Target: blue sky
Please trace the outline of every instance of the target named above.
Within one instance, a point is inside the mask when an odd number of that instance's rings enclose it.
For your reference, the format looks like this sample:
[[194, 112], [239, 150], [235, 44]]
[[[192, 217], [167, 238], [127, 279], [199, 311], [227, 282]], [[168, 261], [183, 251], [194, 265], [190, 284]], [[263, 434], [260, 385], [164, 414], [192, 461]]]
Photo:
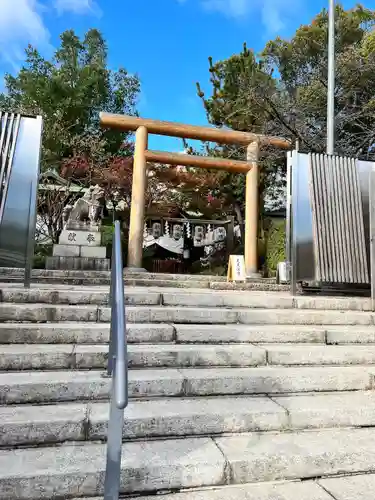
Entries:
[[[328, 0], [94, 0], [0, 0], [0, 88], [4, 72], [14, 73], [22, 65], [23, 49], [29, 42], [36, 46], [46, 56], [50, 55], [57, 44], [59, 33], [72, 27], [79, 35], [91, 27], [99, 28], [106, 38], [109, 51], [109, 64], [113, 69], [123, 66], [140, 76], [142, 89], [139, 105], [139, 113], [145, 117], [196, 124], [207, 124], [201, 101], [196, 95], [195, 81], [199, 81], [204, 89], [209, 90], [208, 56], [212, 56], [214, 60], [224, 59], [241, 50], [244, 41], [256, 51], [261, 50], [267, 40], [278, 35], [285, 37], [291, 36], [299, 24], [308, 23], [315, 14], [328, 4]], [[151, 137], [150, 148], [181, 151], [181, 142], [176, 139]], [[367, 0], [364, 5], [375, 9], [375, 0]], [[344, 1], [346, 7], [352, 7], [356, 2]]]

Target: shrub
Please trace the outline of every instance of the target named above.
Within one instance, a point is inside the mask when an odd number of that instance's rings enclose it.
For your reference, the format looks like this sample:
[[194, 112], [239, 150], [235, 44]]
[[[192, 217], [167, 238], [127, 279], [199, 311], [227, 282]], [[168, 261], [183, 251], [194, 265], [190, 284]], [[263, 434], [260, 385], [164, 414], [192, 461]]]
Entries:
[[36, 269], [45, 269], [45, 265], [47, 256], [51, 256], [52, 254], [52, 244], [43, 245], [39, 244], [38, 244], [36, 245], [35, 246], [34, 253], [33, 268]]
[[265, 232], [265, 265], [267, 273], [272, 276], [276, 274], [278, 263], [284, 261], [286, 257], [285, 252], [286, 224], [285, 219], [269, 219]]

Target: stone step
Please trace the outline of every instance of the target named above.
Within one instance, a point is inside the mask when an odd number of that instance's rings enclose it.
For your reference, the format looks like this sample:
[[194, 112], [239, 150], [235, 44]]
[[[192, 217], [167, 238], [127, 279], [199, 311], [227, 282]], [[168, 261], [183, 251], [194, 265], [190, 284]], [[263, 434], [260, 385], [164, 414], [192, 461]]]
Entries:
[[[144, 306], [127, 306], [126, 310], [126, 321], [130, 323], [165, 323], [200, 324], [234, 324], [238, 323], [256, 325], [272, 325], [276, 324], [291, 325], [358, 325], [365, 326], [374, 325], [375, 312], [330, 310], [274, 309], [256, 309], [192, 307]], [[81, 321], [88, 322], [110, 322], [111, 311], [109, 307], [89, 305], [65, 305], [0, 303], [0, 322], [62, 322], [66, 321], [73, 322]]]
[[[375, 367], [359, 366], [341, 367], [287, 367], [273, 366], [246, 368], [187, 368], [141, 369], [129, 371], [129, 397], [180, 396], [203, 396], [247, 394], [271, 394], [290, 393], [367, 390], [373, 388]], [[0, 373], [0, 403], [5, 404], [106, 399], [109, 393], [110, 381], [102, 371], [73, 371], [33, 371], [13, 372], [11, 378], [7, 372]]]
[[[124, 284], [127, 286], [133, 286], [150, 287], [155, 286], [165, 288], [170, 288], [177, 287], [181, 289], [209, 289], [211, 284], [211, 283], [215, 283], [221, 290], [222, 284], [225, 288], [225, 281], [215, 279], [215, 281], [205, 280], [188, 280], [184, 279], [178, 282], [176, 279], [171, 279], [161, 278], [156, 276], [151, 278], [134, 277], [125, 275], [124, 280]], [[262, 286], [262, 283], [254, 283], [254, 285]], [[271, 283], [270, 286], [275, 286], [275, 284]], [[269, 283], [265, 283], [266, 287]]]
[[[226, 282], [226, 276], [222, 276], [198, 274], [183, 274], [163, 273], [141, 272], [124, 271], [124, 277], [135, 279], [155, 279], [175, 281], [221, 281]], [[32, 278], [48, 277], [52, 277], [56, 279], [69, 278], [106, 278], [110, 279], [111, 275], [111, 271], [73, 270], [58, 270], [32, 269]], [[12, 277], [24, 278], [24, 268], [7, 268], [5, 267], [0, 269], [0, 280], [7, 276]], [[266, 279], [267, 282], [275, 282], [274, 278]], [[252, 280], [250, 281], [259, 281], [259, 279]]]
[[[298, 345], [261, 344], [257, 345], [245, 344], [218, 344], [214, 345], [202, 344], [130, 344], [128, 348], [128, 360], [129, 368], [163, 367], [243, 367], [273, 365], [281, 365], [285, 366], [302, 365], [316, 366], [327, 365], [375, 365], [375, 345], [338, 346], [316, 345], [306, 344]], [[108, 361], [108, 345], [68, 344], [10, 344], [0, 346], [0, 370], [10, 371], [19, 370], [46, 370], [106, 368]]]
[[[290, 285], [283, 284], [269, 283], [263, 279], [258, 282], [250, 280], [250, 281], [245, 283], [237, 282], [210, 282], [208, 288], [212, 290], [231, 290], [254, 291], [273, 292], [290, 293]], [[297, 293], [301, 293], [298, 285], [297, 289]]]
[[[253, 290], [276, 291], [285, 291], [289, 292], [290, 288], [288, 285], [277, 285], [275, 278], [254, 278], [250, 279], [245, 283], [234, 283], [226, 281], [226, 277], [210, 275], [179, 275], [160, 273], [130, 273], [124, 272], [124, 283], [129, 286], [151, 286], [189, 288], [211, 289], [228, 290]], [[69, 285], [110, 285], [110, 271], [89, 271], [71, 270], [67, 271], [51, 270], [32, 270], [32, 280], [34, 284], [51, 284], [63, 283]], [[0, 271], [0, 281], [4, 283], [9, 283], [13, 284], [22, 283], [24, 279], [24, 269], [2, 268]]]
[[[103, 495], [103, 485], [106, 460], [106, 445], [86, 443], [52, 447], [46, 447], [30, 449], [0, 450], [0, 500], [38, 500], [56, 498], [70, 499], [75, 497]], [[225, 484], [225, 459], [216, 444], [209, 438], [191, 438], [175, 440], [125, 443], [122, 449], [121, 472], [121, 491], [126, 492], [151, 492], [164, 489], [187, 488]]]
[[[335, 326], [293, 325], [207, 325], [203, 324], [197, 325], [169, 324], [165, 323], [148, 324], [127, 323], [127, 338], [129, 343], [153, 343], [166, 342], [215, 344], [226, 343], [267, 343], [288, 344], [292, 343], [339, 344], [375, 344], [375, 330], [373, 326], [347, 326], [343, 325]], [[71, 322], [73, 323], [10, 323], [0, 324], [0, 343], [5, 344], [104, 344], [109, 342], [109, 323]]]
[[[372, 429], [331, 429], [285, 433], [271, 432], [262, 434], [251, 433], [225, 437], [174, 439], [124, 443], [122, 451], [121, 474], [121, 493], [144, 492], [213, 486], [294, 479], [304, 479], [341, 474], [354, 474], [372, 472], [375, 459], [375, 435]], [[104, 444], [85, 443], [60, 446], [10, 450], [0, 450], [0, 500], [34, 500], [102, 495], [106, 448]], [[343, 486], [324, 478], [320, 483], [343, 493]], [[325, 500], [324, 496], [319, 499], [313, 491], [308, 500]], [[259, 483], [258, 491], [267, 486]], [[349, 488], [351, 479], [346, 478]], [[370, 479], [365, 484], [370, 487]]]
[[[169, 494], [161, 496], [159, 500], [276, 500], [373, 500], [373, 493], [375, 486], [375, 474], [360, 474], [356, 475], [306, 481], [301, 482], [297, 480], [270, 482], [258, 484], [251, 484], [219, 487], [181, 492], [182, 493]], [[137, 497], [138, 500], [154, 500], [155, 496], [148, 496], [146, 497]], [[90, 500], [101, 500], [99, 498]], [[133, 498], [128, 500], [137, 500]]]
[[[130, 368], [147, 367], [176, 367], [213, 366], [236, 366], [241, 367], [267, 365], [266, 353], [265, 349], [251, 345], [209, 345], [144, 344], [140, 345], [128, 345], [128, 363]], [[17, 345], [0, 345], [0, 370], [38, 370], [106, 368], [108, 361], [108, 345], [80, 345], [58, 344], [51, 345], [43, 344], [19, 344]], [[367, 356], [362, 358], [367, 361]]]
[[[101, 287], [98, 289], [86, 287], [84, 289], [77, 287], [62, 287], [58, 288], [46, 287], [44, 288], [32, 288], [28, 289], [8, 288], [2, 288], [1, 293], [2, 302], [6, 303], [27, 304], [33, 304], [38, 303], [42, 304], [83, 305], [108, 305], [109, 301], [109, 287]], [[161, 304], [162, 293], [145, 290], [131, 289], [126, 291], [125, 298], [127, 305], [157, 305]]]
[[[321, 325], [323, 326], [307, 325], [213, 325], [206, 324], [192, 325], [174, 324], [175, 337], [178, 342], [203, 343], [244, 343], [248, 342], [255, 343], [286, 343], [351, 344], [368, 344], [375, 343], [375, 329], [371, 326], [349, 326], [343, 325], [335, 326]], [[130, 323], [127, 327], [131, 329]], [[3, 326], [7, 328], [8, 324]]]
[[320, 479], [317, 483], [324, 488], [335, 500], [372, 500], [374, 496], [375, 484], [375, 474], [365, 474], [363, 475], [358, 475], [343, 477]]
[[[184, 398], [158, 399], [147, 401], [131, 401], [125, 411], [125, 418], [123, 436], [125, 440], [165, 436], [203, 435], [262, 430], [276, 430], [288, 427], [287, 411], [267, 397], [218, 397], [216, 398], [198, 398], [190, 399]], [[98, 403], [69, 403], [53, 405], [35, 406], [26, 405], [0, 407], [0, 446], [29, 445], [69, 441], [92, 440], [106, 440], [109, 412], [109, 402]]]
[[323, 429], [315, 430], [285, 433], [270, 432], [262, 434], [252, 433], [233, 436], [213, 438], [230, 464], [232, 482], [236, 484], [266, 481], [273, 481], [281, 479], [303, 479], [342, 474], [372, 472], [375, 458], [375, 434], [372, 429]]
[[[150, 287], [155, 286], [163, 288], [170, 288], [177, 287], [180, 289], [187, 289], [198, 288], [204, 290], [208, 289], [213, 290], [233, 290], [256, 291], [279, 292], [290, 293], [290, 285], [275, 284], [275, 280], [261, 279], [257, 279], [244, 283], [239, 282], [213, 281], [200, 281], [196, 280], [192, 281], [184, 280], [180, 282], [174, 280], [148, 279], [134, 279], [125, 275], [124, 280], [125, 286], [137, 287]], [[79, 277], [63, 277], [63, 278], [47, 276], [33, 278], [33, 285], [49, 285], [62, 284], [70, 286], [109, 286], [111, 281], [109, 277]], [[0, 282], [19, 286], [24, 280], [24, 276], [20, 277], [0, 276]]]
[[[81, 344], [105, 344], [109, 342], [109, 335], [110, 327], [109, 323], [97, 323], [74, 322], [70, 323], [12, 323], [0, 324], [0, 342], [3, 344], [72, 344], [76, 343]], [[172, 342], [175, 338], [175, 331], [173, 325], [165, 324], [161, 323], [157, 324], [134, 324], [127, 324], [127, 341], [131, 343], [137, 343]]]
[[372, 308], [371, 299], [359, 297], [355, 298], [339, 297], [299, 296], [293, 297], [289, 294], [258, 292], [235, 291], [227, 292], [220, 292], [193, 290], [187, 292], [176, 289], [165, 291], [161, 290], [161, 303], [166, 306], [187, 307], [230, 307], [241, 308], [280, 309], [299, 309], [353, 311], [371, 311]]
[[[191, 282], [197, 281], [202, 282], [220, 282], [226, 284], [227, 282], [227, 276], [210, 275], [202, 274], [180, 274], [143, 272], [139, 273], [128, 270], [124, 272], [124, 276], [128, 279], [138, 279], [161, 280], [173, 281], [179, 283], [188, 281]], [[248, 278], [249, 283], [266, 283], [275, 284], [277, 279], [273, 278]]]
[[[125, 418], [123, 432], [123, 436], [126, 440], [155, 437], [205, 435], [278, 430], [283, 431], [312, 428], [357, 427], [366, 427], [375, 426], [375, 393], [371, 391], [285, 396], [262, 397], [242, 396], [202, 398], [180, 398], [145, 400], [131, 400], [124, 414]], [[90, 402], [88, 403], [65, 403], [35, 406], [28, 405], [0, 407], [0, 446], [48, 444], [69, 441], [94, 440], [106, 440], [109, 410], [109, 402]]]
[[[136, 287], [128, 287], [125, 291], [126, 305], [160, 305], [180, 307], [224, 307], [247, 308], [276, 309], [289, 309], [334, 310], [371, 311], [371, 299], [363, 298], [327, 297], [311, 297], [301, 296], [293, 297], [287, 294], [259, 292], [233, 291], [205, 291], [197, 289], [186, 292], [176, 288], [166, 290], [154, 285], [147, 289]], [[7, 303], [35, 303], [83, 305], [107, 305], [109, 301], [109, 287], [94, 287], [88, 288], [63, 286], [47, 287], [33, 287], [29, 289], [3, 286], [1, 290], [1, 301]]]
[[314, 345], [307, 344], [301, 345], [280, 345], [260, 344], [259, 346], [264, 348], [267, 353], [267, 361], [269, 365], [350, 365], [371, 365], [375, 363], [375, 345], [339, 345], [341, 346]]
[[[271, 325], [275, 324], [294, 325], [368, 325], [374, 325], [375, 313], [369, 312], [328, 310], [276, 309], [255, 309], [223, 308], [175, 307], [159, 306], [150, 307], [142, 306], [136, 307], [130, 306], [126, 308], [126, 321], [141, 323], [157, 323], [161, 322], [172, 323], [199, 324], [225, 324], [238, 323], [256, 325]], [[102, 321], [108, 321], [111, 311], [107, 308], [100, 308], [99, 317]]]
[[276, 402], [288, 412], [288, 428], [293, 429], [322, 428], [327, 427], [367, 427], [375, 426], [375, 391], [357, 391], [355, 392], [342, 392], [319, 394], [320, 393], [289, 395], [278, 395], [272, 396], [272, 400]]
[[[217, 277], [212, 281], [184, 280], [180, 281], [152, 278], [154, 279], [140, 279], [142, 278], [133, 279], [129, 277], [125, 277], [124, 282], [125, 286], [153, 287], [170, 288], [178, 287], [180, 289], [197, 289], [220, 290], [224, 291], [226, 290], [245, 291], [260, 292], [264, 291], [271, 292], [290, 292], [290, 286], [286, 285], [276, 284], [275, 280], [271, 279], [253, 279], [247, 283], [219, 281], [218, 282]], [[104, 283], [109, 285], [109, 280]]]

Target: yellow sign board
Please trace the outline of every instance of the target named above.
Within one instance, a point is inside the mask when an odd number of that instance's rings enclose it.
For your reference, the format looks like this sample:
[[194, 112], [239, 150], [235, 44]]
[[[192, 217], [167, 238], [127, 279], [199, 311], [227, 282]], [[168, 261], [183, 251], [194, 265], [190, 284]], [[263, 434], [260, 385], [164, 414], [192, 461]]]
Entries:
[[242, 255], [230, 255], [229, 259], [228, 268], [227, 281], [241, 281], [246, 282], [246, 276], [244, 256]]

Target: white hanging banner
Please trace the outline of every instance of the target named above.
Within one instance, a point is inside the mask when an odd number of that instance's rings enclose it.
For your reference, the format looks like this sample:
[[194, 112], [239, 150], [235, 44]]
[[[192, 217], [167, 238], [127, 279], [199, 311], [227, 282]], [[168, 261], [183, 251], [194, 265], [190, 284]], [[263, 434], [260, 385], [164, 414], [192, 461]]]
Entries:
[[246, 282], [246, 276], [244, 256], [242, 255], [230, 255], [229, 259], [228, 268], [227, 281], [241, 281]]

